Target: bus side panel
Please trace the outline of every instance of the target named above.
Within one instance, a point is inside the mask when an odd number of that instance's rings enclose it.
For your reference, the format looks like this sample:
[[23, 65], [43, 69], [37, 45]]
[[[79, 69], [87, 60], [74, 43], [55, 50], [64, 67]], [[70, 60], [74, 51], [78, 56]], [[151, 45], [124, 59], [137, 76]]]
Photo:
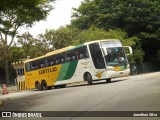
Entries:
[[60, 71], [62, 66], [61, 64], [59, 65], [53, 66], [45, 68], [39, 69], [41, 70], [36, 70], [26, 73], [26, 85], [28, 89], [34, 89], [35, 87], [35, 82], [38, 81], [39, 81], [39, 83], [43, 82], [41, 81], [44, 80], [46, 81], [48, 86], [53, 86], [53, 85], [56, 81], [56, 80], [60, 74]]
[[56, 81], [60, 81], [64, 80], [65, 76], [66, 77], [68, 69], [70, 64], [68, 63], [64, 63], [66, 64], [63, 64], [61, 68], [57, 78]]
[[[56, 82], [55, 85], [64, 84], [77, 82], [84, 81], [83, 77], [84, 73], [88, 71], [89, 72], [92, 74], [94, 71], [95, 70], [91, 67], [91, 63], [92, 64], [90, 59], [80, 59], [82, 60], [74, 61], [70, 62], [70, 63], [66, 72], [66, 76], [62, 79], [60, 80], [59, 78]], [[61, 77], [61, 74], [60, 75]]]
[[58, 64], [60, 65], [53, 66], [51, 67], [55, 69], [55, 71], [49, 74], [48, 79], [49, 79], [48, 84], [48, 86], [53, 86], [58, 78], [60, 74], [60, 72], [62, 68], [62, 64]]
[[77, 61], [73, 61], [69, 63], [69, 65], [66, 76], [65, 76], [64, 80], [69, 79], [71, 79], [73, 76], [75, 72], [77, 67], [78, 61], [76, 60]]
[[56, 78], [56, 82], [55, 85], [62, 84], [70, 83], [72, 80], [73, 78], [74, 80], [75, 75], [74, 75], [77, 69], [77, 67], [78, 61], [76, 60], [68, 63], [63, 64], [61, 68], [60, 72], [57, 79]]

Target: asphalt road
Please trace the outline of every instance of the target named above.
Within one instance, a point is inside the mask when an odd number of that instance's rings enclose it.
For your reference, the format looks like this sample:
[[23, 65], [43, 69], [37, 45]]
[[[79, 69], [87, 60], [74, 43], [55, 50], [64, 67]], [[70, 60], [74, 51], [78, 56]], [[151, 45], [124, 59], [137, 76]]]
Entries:
[[[86, 117], [80, 117], [88, 111], [94, 111], [93, 114], [97, 117], [87, 117], [86, 119], [92, 120], [105, 119], [115, 119], [119, 120], [122, 119], [141, 120], [145, 119], [150, 120], [154, 119], [155, 120], [160, 120], [160, 117], [133, 117], [131, 118], [126, 116], [125, 118], [121, 117], [115, 117], [117, 118], [109, 117], [102, 117], [98, 118], [95, 111], [160, 111], [160, 72], [155, 73], [145, 74], [141, 75], [126, 77], [113, 79], [112, 83], [107, 83], [104, 81], [98, 81], [94, 82], [94, 84], [90, 86], [86, 84], [81, 85], [77, 85], [73, 87], [69, 87], [58, 89], [54, 89], [46, 91], [28, 91], [23, 93], [24, 95], [20, 94], [20, 96], [6, 99], [5, 98], [3, 106], [0, 107], [0, 111], [81, 111], [80, 113], [76, 113], [75, 112], [76, 116], [68, 117], [54, 117], [54, 119], [60, 119], [66, 120], [70, 119], [77, 120], [83, 119]], [[50, 116], [49, 120], [50, 119], [54, 120]], [[16, 119], [18, 118], [13, 118]]]

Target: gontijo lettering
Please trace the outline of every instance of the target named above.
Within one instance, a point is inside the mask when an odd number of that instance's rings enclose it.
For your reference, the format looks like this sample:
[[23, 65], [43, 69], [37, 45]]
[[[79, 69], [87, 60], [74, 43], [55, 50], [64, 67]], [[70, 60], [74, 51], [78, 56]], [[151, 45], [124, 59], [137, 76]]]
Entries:
[[49, 68], [41, 70], [39, 70], [39, 74], [43, 74], [52, 72], [57, 71], [57, 68], [55, 67], [51, 68]]

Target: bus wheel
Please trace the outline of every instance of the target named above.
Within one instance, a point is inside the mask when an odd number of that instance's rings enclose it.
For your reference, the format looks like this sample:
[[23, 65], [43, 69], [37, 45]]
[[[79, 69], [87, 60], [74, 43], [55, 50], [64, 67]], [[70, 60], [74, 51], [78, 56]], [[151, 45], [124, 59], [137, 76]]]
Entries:
[[107, 79], [106, 80], [107, 83], [111, 83], [111, 78], [109, 78]]
[[48, 89], [47, 84], [45, 80], [44, 79], [41, 83], [42, 90], [47, 90]]
[[84, 77], [85, 78], [83, 79], [87, 81], [89, 85], [92, 85], [92, 77], [90, 73], [85, 73]]
[[36, 89], [39, 91], [41, 91], [41, 86], [39, 82], [37, 81], [35, 84]]

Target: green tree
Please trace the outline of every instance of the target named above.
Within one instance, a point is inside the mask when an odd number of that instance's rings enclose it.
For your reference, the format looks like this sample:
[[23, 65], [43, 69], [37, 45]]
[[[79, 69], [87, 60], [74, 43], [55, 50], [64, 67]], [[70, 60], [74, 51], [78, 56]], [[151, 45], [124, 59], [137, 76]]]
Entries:
[[8, 50], [12, 43], [13, 43], [14, 39], [17, 34], [17, 31], [21, 26], [30, 27], [36, 22], [41, 20], [45, 20], [49, 12], [52, 8], [51, 4], [49, 4], [50, 0], [30, 0], [32, 1], [24, 0], [1, 0], [0, 5], [0, 40], [2, 44], [4, 53], [5, 65], [5, 75], [6, 83], [9, 84], [9, 80], [8, 61], [8, 57], [7, 59], [8, 54]]
[[73, 41], [73, 44], [82, 44], [82, 43], [94, 40], [107, 39], [118, 39], [122, 41], [123, 45], [129, 45], [131, 46], [135, 44], [135, 42], [134, 41], [139, 39], [135, 37], [128, 38], [127, 36], [127, 33], [123, 31], [119, 30], [121, 29], [111, 30], [111, 29], [107, 31], [105, 30], [94, 27], [92, 27], [86, 30], [82, 30], [77, 36], [76, 35]]
[[79, 34], [80, 30], [76, 28], [72, 27], [65, 26], [67, 27], [60, 27], [59, 29], [55, 30], [46, 30], [45, 34], [43, 35], [39, 35], [38, 39], [39, 37], [39, 39], [43, 39], [43, 41], [48, 41], [48, 42], [51, 46], [50, 48], [53, 50], [62, 48], [68, 46], [72, 44], [72, 40], [76, 39], [75, 38], [75, 36], [77, 36]]
[[34, 47], [34, 39], [32, 35], [28, 32], [29, 33], [24, 33], [20, 36], [18, 36], [18, 45], [19, 47], [20, 45], [23, 50], [23, 58], [27, 58], [27, 56], [29, 56], [34, 57], [32, 56], [31, 55], [31, 49], [33, 45]]
[[108, 0], [84, 0], [80, 6], [80, 7], [76, 9], [74, 7], [74, 12], [72, 16], [73, 17], [72, 24], [77, 27], [81, 29], [86, 29], [94, 25], [95, 26], [99, 28], [102, 28], [106, 30], [111, 29], [120, 28], [126, 31], [131, 36], [141, 32], [151, 32], [155, 31], [159, 29], [160, 22], [159, 21], [160, 18], [157, 16], [160, 16], [160, 1], [158, 0]]
[[[134, 36], [139, 38], [141, 40], [136, 40], [133, 42], [137, 43], [132, 47], [136, 50], [134, 51], [140, 50], [142, 54], [140, 55], [144, 56], [143, 50], [145, 51], [145, 55], [144, 60], [147, 61], [154, 61], [158, 60], [158, 56], [160, 45], [160, 34], [159, 36], [160, 30], [160, 1], [158, 0], [106, 0], [84, 0], [80, 6], [80, 7], [76, 9], [74, 8], [73, 18], [71, 22], [71, 25], [83, 30], [86, 29], [90, 28], [92, 26], [106, 30], [115, 29], [121, 29], [122, 31], [126, 31], [127, 33], [128, 38]], [[138, 57], [138, 54], [134, 56]]]
[[50, 44], [49, 44], [47, 39], [42, 39], [42, 35], [43, 36], [41, 33], [38, 37], [39, 38], [35, 38], [28, 32], [29, 33], [24, 33], [20, 36], [18, 36], [18, 45], [22, 47], [21, 48], [23, 51], [23, 58], [27, 58], [29, 55], [31, 59], [32, 58], [38, 57], [45, 54], [50, 51]]
[[141, 44], [142, 48], [145, 52], [145, 56], [144, 57], [145, 61], [159, 61], [160, 59], [159, 53], [160, 49], [160, 37], [159, 33], [155, 33], [157, 32], [153, 33], [141, 32], [139, 36], [139, 38], [143, 39], [141, 40]]
[[22, 60], [24, 58], [23, 53], [24, 55], [24, 50], [20, 47], [16, 46], [16, 44], [12, 46], [9, 48], [9, 55], [10, 53], [9, 57], [8, 57], [10, 62], [16, 62]]

